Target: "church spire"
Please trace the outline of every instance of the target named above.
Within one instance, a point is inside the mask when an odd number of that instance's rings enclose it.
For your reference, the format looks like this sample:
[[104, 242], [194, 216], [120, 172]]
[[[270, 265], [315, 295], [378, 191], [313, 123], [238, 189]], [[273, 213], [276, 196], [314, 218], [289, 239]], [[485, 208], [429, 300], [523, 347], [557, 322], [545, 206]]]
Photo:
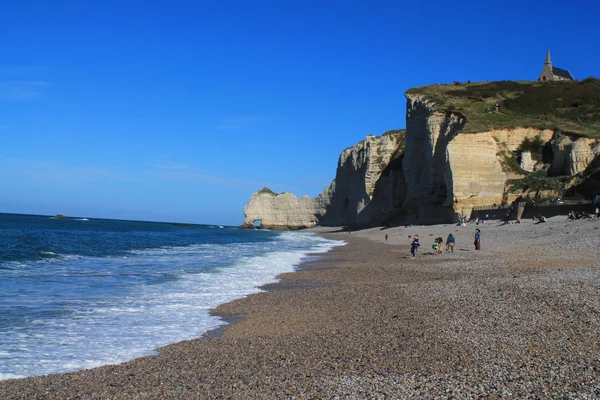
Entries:
[[550, 51], [548, 47], [547, 51], [545, 64], [552, 64], [551, 61], [550, 55]]

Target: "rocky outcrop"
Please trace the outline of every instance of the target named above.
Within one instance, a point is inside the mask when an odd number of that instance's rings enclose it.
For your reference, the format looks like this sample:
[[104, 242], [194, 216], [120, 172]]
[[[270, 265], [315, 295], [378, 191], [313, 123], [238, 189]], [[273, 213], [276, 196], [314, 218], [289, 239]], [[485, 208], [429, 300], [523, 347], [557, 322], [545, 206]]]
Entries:
[[556, 131], [549, 129], [541, 129], [517, 127], [512, 129], [496, 129], [488, 131], [491, 136], [507, 150], [513, 152], [519, 150], [525, 139], [536, 139], [538, 136], [543, 143], [548, 143], [553, 137]]
[[533, 172], [534, 171], [536, 162], [532, 159], [532, 156], [530, 151], [523, 151], [521, 154], [520, 168], [524, 170], [529, 172]]
[[554, 156], [550, 170], [552, 174], [559, 175], [568, 175], [572, 176], [584, 171], [594, 160], [600, 152], [598, 141], [597, 139], [593, 139], [578, 137], [572, 137], [558, 133], [555, 138], [551, 142], [552, 152]]
[[365, 140], [344, 150], [339, 158], [336, 177], [330, 186], [314, 199], [305, 196], [299, 199], [290, 193], [276, 194], [265, 188], [253, 195], [244, 210], [245, 218], [243, 227], [252, 227], [258, 224], [264, 228], [283, 229], [298, 229], [313, 226], [317, 223], [336, 226], [343, 225], [369, 224], [373, 217], [372, 208], [367, 206], [371, 203], [376, 186], [384, 170], [388, 167], [404, 136], [404, 131], [390, 131], [379, 137], [368, 135]]
[[[526, 140], [532, 142], [539, 138], [542, 143], [550, 141], [554, 134], [553, 130], [517, 127], [513, 129], [500, 129], [474, 133], [460, 133], [448, 144], [448, 159], [450, 163], [448, 173], [452, 176], [453, 186], [453, 207], [451, 214], [469, 216], [474, 206], [499, 205], [506, 201], [511, 201], [520, 196], [507, 193], [507, 179], [523, 178], [523, 171], [534, 171], [537, 161], [533, 159], [530, 151], [521, 151], [521, 147]], [[521, 162], [516, 162], [519, 157]], [[449, 205], [448, 200], [445, 205]]]
[[[340, 155], [334, 181], [316, 198], [298, 198], [288, 193], [278, 195], [264, 191], [254, 194], [245, 209], [245, 225], [250, 226], [259, 219], [264, 227], [293, 229], [311, 226], [317, 224], [335, 226], [360, 226], [390, 223], [428, 223], [455, 222], [459, 216], [468, 216], [474, 206], [500, 204], [524, 196], [540, 194], [549, 195], [554, 189], [546, 187], [528, 189], [526, 185], [515, 190], [514, 182], [524, 178], [531, 172], [546, 173], [550, 176], [565, 175], [580, 183], [582, 173], [599, 163], [600, 145], [597, 139], [587, 138], [548, 129], [525, 128], [497, 129], [479, 132], [463, 132], [468, 118], [456, 111], [439, 109], [436, 103], [421, 95], [407, 93], [406, 131], [391, 131], [379, 137], [370, 135], [364, 140], [344, 150]], [[566, 187], [562, 180], [560, 184], [564, 192]]]
[[448, 163], [445, 171], [446, 179], [447, 196], [443, 205], [450, 208], [452, 213], [468, 215], [474, 206], [489, 204], [500, 204], [504, 195], [506, 176], [497, 155], [499, 150], [497, 143], [489, 133], [480, 134], [459, 134], [448, 144], [446, 153]]
[[406, 187], [406, 196], [402, 201], [402, 207], [407, 211], [407, 220], [411, 222], [427, 222], [450, 218], [450, 209], [441, 206], [452, 203], [452, 177], [449, 173], [448, 156], [447, 152], [448, 144], [464, 126], [466, 119], [459, 113], [437, 109], [435, 104], [420, 96], [407, 94], [406, 119], [407, 126], [406, 137], [406, 147], [402, 165]]
[[404, 137], [404, 131], [391, 131], [379, 137], [368, 135], [365, 140], [344, 150], [339, 157], [334, 186], [334, 190], [330, 190], [328, 207], [326, 211], [319, 219], [324, 223], [330, 225], [344, 225], [367, 224], [374, 219], [372, 208], [366, 208], [372, 201], [376, 186], [383, 172], [390, 162]]
[[304, 196], [299, 198], [290, 193], [285, 193], [277, 194], [266, 188], [252, 195], [249, 202], [244, 208], [245, 220], [243, 226], [244, 228], [258, 227], [272, 229], [298, 229], [312, 227], [317, 223], [319, 213], [316, 202], [308, 196]]

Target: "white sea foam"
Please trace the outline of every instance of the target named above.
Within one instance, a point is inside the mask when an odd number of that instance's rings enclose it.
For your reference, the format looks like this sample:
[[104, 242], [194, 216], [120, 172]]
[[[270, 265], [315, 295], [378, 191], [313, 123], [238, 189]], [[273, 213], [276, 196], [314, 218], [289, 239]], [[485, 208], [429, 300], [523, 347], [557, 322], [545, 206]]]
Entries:
[[24, 378], [26, 376], [13, 374], [7, 373], [0, 373], [0, 380], [16, 379], [20, 378]]
[[[71, 313], [51, 319], [37, 320], [29, 326], [33, 330], [20, 335], [12, 335], [3, 343], [7, 349], [0, 348], [0, 379], [64, 372], [123, 362], [138, 357], [153, 354], [157, 348], [168, 344], [201, 336], [205, 332], [225, 323], [208, 312], [211, 308], [244, 296], [261, 291], [260, 286], [277, 281], [276, 275], [295, 270], [308, 253], [326, 252], [334, 246], [344, 243], [327, 240], [310, 234], [287, 232], [280, 234], [277, 243], [256, 243], [208, 244], [134, 251], [127, 257], [95, 259], [85, 258], [62, 259], [65, 269], [77, 276], [88, 270], [101, 279], [137, 278], [136, 271], [142, 271], [151, 284], [136, 284], [120, 295], [110, 295], [82, 305], [73, 299]], [[176, 275], [171, 279], [164, 279], [163, 269], [168, 266], [168, 273]]]

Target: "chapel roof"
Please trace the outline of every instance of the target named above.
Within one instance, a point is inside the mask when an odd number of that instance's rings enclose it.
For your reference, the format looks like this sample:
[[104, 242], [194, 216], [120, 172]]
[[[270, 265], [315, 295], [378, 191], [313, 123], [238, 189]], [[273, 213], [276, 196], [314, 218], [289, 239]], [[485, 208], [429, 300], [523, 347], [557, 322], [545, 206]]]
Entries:
[[556, 67], [553, 66], [552, 69], [552, 73], [555, 75], [565, 79], [574, 80], [574, 79], [570, 72], [566, 70]]

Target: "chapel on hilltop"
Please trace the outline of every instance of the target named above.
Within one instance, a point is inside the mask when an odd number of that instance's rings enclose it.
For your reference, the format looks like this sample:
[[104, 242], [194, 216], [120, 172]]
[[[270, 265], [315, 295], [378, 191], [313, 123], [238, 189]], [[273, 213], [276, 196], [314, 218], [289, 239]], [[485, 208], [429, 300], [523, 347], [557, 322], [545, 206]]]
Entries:
[[550, 56], [550, 50], [548, 49], [543, 69], [537, 81], [550, 81], [569, 80], [573, 81], [574, 79], [570, 72], [561, 68], [553, 67]]

